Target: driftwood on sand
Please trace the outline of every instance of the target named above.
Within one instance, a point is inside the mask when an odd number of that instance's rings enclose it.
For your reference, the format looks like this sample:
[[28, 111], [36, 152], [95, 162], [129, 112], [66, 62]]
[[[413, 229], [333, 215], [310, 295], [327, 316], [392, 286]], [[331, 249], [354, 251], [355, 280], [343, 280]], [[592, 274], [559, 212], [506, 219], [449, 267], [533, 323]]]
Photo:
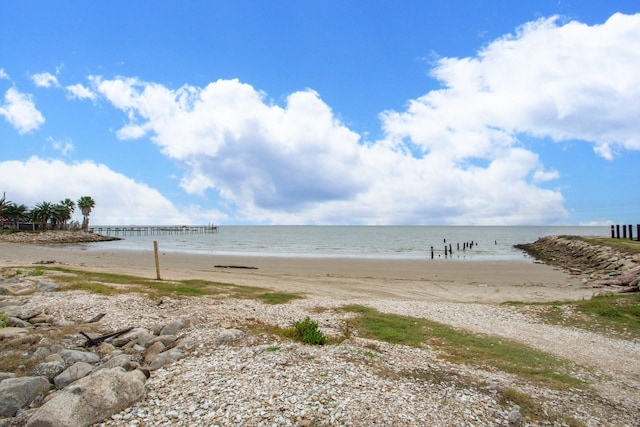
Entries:
[[128, 332], [132, 330], [134, 327], [130, 327], [108, 334], [104, 335], [94, 338], [92, 338], [83, 332], [79, 333], [86, 338], [87, 342], [85, 343], [85, 347], [95, 346], [110, 338], [119, 336]]

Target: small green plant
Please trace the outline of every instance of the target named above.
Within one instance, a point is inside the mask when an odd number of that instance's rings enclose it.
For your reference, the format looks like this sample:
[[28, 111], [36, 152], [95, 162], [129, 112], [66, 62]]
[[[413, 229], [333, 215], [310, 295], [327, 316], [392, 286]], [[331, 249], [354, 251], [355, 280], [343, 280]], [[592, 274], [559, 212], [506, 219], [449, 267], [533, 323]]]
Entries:
[[306, 344], [315, 345], [324, 345], [327, 340], [323, 333], [318, 329], [318, 323], [314, 321], [307, 316], [304, 320], [294, 322], [293, 328], [295, 332], [295, 338]]
[[0, 312], [0, 328], [3, 328], [7, 326], [8, 322], [8, 317], [6, 313], [2, 312]]

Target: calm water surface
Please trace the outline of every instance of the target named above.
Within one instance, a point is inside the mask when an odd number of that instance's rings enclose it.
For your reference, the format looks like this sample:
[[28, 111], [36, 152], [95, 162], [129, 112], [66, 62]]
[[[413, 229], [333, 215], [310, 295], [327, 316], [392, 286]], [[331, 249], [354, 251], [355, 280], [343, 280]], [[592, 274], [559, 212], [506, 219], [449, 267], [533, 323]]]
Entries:
[[[421, 259], [430, 258], [432, 245], [434, 249], [434, 257], [445, 259], [444, 247], [451, 245], [453, 252], [447, 259], [462, 260], [506, 260], [527, 259], [522, 252], [513, 248], [514, 244], [532, 242], [542, 236], [557, 235], [608, 236], [611, 228], [605, 226], [592, 227], [576, 226], [529, 226], [523, 227], [475, 226], [255, 226], [221, 226], [218, 233], [208, 234], [136, 236], [126, 236], [123, 240], [103, 243], [89, 244], [84, 249], [153, 250], [153, 240], [157, 240], [161, 252], [173, 252], [245, 256], [310, 257], [366, 258], [381, 259]], [[465, 242], [474, 244], [471, 249], [463, 250]]]

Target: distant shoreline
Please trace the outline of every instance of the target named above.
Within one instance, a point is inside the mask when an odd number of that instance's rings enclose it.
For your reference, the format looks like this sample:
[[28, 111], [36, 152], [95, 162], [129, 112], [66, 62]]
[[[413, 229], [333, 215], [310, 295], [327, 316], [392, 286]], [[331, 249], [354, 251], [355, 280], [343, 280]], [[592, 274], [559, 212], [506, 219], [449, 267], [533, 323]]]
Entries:
[[0, 233], [0, 242], [27, 244], [62, 244], [85, 243], [121, 240], [120, 238], [81, 231], [53, 230], [45, 231], [24, 231]]

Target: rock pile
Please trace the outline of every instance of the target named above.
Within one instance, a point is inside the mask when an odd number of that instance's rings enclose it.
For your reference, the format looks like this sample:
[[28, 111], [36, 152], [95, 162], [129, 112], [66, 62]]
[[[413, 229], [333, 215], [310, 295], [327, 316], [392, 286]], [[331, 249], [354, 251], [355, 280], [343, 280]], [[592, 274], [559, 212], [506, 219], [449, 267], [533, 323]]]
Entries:
[[[0, 300], [0, 311], [6, 314], [7, 327], [0, 328], [0, 344], [3, 358], [21, 358], [19, 368], [25, 371], [18, 375], [14, 372], [0, 372], [0, 426], [85, 426], [98, 422], [123, 410], [144, 396], [146, 379], [150, 376], [150, 372], [177, 361], [183, 357], [183, 350], [178, 332], [190, 324], [188, 319], [180, 318], [170, 321], [157, 331], [136, 327], [131, 327], [92, 338], [88, 333], [65, 333], [65, 330], [93, 329], [96, 323], [72, 324], [42, 313], [29, 313], [20, 305], [10, 305], [20, 301], [14, 298]], [[11, 283], [9, 289], [19, 290], [28, 285]], [[37, 289], [37, 285], [32, 285], [31, 293]], [[7, 293], [7, 287], [5, 283], [3, 293]], [[102, 316], [96, 316], [97, 323]]]
[[538, 239], [535, 243], [515, 245], [516, 248], [523, 250], [533, 257], [546, 263], [564, 268], [573, 274], [584, 276], [584, 281], [596, 286], [623, 286], [628, 291], [637, 290], [640, 283], [640, 254], [628, 253], [616, 248], [592, 243], [576, 238], [564, 236], [549, 236]]
[[6, 242], [26, 244], [58, 244], [81, 243], [99, 242], [104, 241], [120, 240], [120, 238], [109, 236], [105, 236], [98, 234], [82, 231], [49, 230], [51, 231], [29, 232], [24, 231], [11, 233], [0, 233], [0, 242]]

